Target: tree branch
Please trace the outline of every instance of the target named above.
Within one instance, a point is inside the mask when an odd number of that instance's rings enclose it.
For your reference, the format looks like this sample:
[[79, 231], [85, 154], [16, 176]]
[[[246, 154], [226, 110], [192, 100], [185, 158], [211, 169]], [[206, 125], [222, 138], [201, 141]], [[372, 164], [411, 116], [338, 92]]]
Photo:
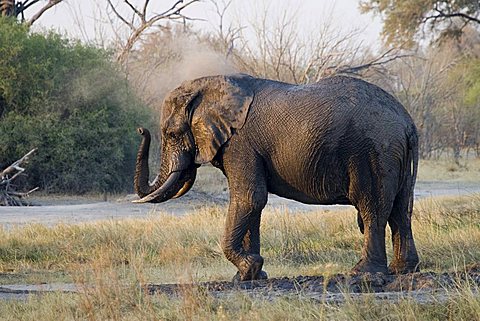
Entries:
[[480, 19], [476, 17], [472, 16], [462, 13], [446, 13], [436, 8], [435, 11], [439, 13], [438, 15], [434, 15], [425, 17], [423, 21], [423, 22], [427, 22], [429, 20], [447, 19], [455, 17], [459, 17], [464, 19], [465, 20], [474, 22], [480, 24]]
[[21, 5], [21, 7], [24, 9], [22, 10], [26, 10], [33, 5], [40, 1], [41, 0], [33, 0], [30, 2], [27, 0], [28, 1], [24, 1]]
[[27, 25], [30, 26], [43, 15], [46, 11], [59, 3], [63, 1], [64, 0], [49, 0], [49, 2], [44, 6], [28, 21]]
[[149, 0], [145, 0], [145, 2], [142, 10], [142, 14], [145, 18], [146, 17], [148, 4], [149, 4]]
[[140, 17], [143, 17], [142, 21], [144, 21], [145, 16], [137, 10], [137, 8], [131, 4], [128, 0], [124, 0], [124, 1], [131, 9], [134, 13]]
[[111, 0], [107, 0], [108, 3], [114, 13], [123, 23], [127, 25], [130, 29], [135, 30], [135, 28], [133, 24], [129, 22], [118, 12], [113, 4], [112, 4]]
[[[143, 6], [141, 11], [128, 0], [124, 0], [126, 4], [133, 13], [132, 21], [128, 22], [115, 7], [110, 0], [107, 0], [114, 14], [125, 24], [130, 28], [131, 32], [128, 38], [117, 56], [117, 61], [123, 64], [134, 45], [140, 38], [145, 31], [162, 20], [168, 20], [173, 21], [181, 19], [184, 21], [189, 20], [198, 20], [200, 19], [195, 19], [182, 14], [182, 10], [183, 10], [194, 3], [202, 1], [200, 0], [192, 0], [185, 2], [181, 0], [176, 1], [169, 9], [159, 14], [155, 14], [151, 18], [147, 19], [147, 11], [150, 0], [144, 0]], [[139, 17], [140, 25], [135, 25], [135, 17]]]
[[[9, 166], [0, 173], [0, 181], [2, 185], [4, 181], [12, 181], [18, 174], [22, 172], [26, 169], [20, 167], [20, 166], [23, 162], [28, 160], [28, 157], [34, 153], [37, 149], [35, 148], [30, 151], [18, 160], [13, 163], [13, 164]], [[13, 173], [16, 173], [10, 178], [7, 176]]]
[[406, 58], [413, 56], [410, 54], [388, 56], [396, 49], [393, 48], [388, 50], [379, 56], [366, 63], [356, 66], [332, 66], [327, 69], [335, 69], [336, 73], [353, 74], [357, 74], [361, 71], [367, 69], [377, 66], [381, 66], [389, 63], [398, 59]]

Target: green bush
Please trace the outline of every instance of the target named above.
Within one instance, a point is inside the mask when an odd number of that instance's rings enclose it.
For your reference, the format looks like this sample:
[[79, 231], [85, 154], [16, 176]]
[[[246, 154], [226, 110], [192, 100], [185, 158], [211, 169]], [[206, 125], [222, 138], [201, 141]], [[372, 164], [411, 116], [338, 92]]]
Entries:
[[131, 190], [136, 149], [139, 141], [134, 129], [139, 125], [149, 125], [149, 112], [129, 88], [127, 81], [111, 61], [107, 51], [69, 40], [52, 32], [45, 34], [29, 32], [27, 28], [13, 20], [0, 18], [0, 167], [8, 165], [33, 148], [39, 148], [28, 168], [27, 182], [29, 186], [39, 186], [47, 191], [64, 193], [109, 192]]

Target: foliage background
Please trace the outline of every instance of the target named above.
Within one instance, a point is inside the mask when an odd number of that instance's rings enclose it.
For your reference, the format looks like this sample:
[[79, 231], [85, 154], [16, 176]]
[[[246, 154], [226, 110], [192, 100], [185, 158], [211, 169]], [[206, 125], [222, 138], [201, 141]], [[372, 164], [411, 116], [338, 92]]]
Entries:
[[[266, 5], [249, 18], [226, 19], [233, 14], [232, 1], [211, 0], [201, 3], [217, 12], [216, 20], [208, 21], [217, 29], [212, 31], [196, 28], [194, 20], [173, 18], [164, 14], [153, 26], [149, 22], [156, 12], [137, 10], [125, 3], [110, 4], [110, 12], [98, 7], [102, 19], [96, 19], [97, 36], [86, 45], [51, 32], [33, 33], [23, 26], [12, 21], [2, 20], [0, 35], [0, 167], [12, 162], [34, 146], [40, 149], [28, 178], [31, 185], [39, 186], [47, 191], [76, 193], [125, 191], [130, 189], [135, 150], [139, 139], [135, 137], [134, 128], [139, 125], [151, 128], [154, 138], [158, 139], [158, 117], [164, 95], [185, 80], [209, 75], [242, 72], [259, 77], [300, 84], [311, 83], [336, 74], [346, 74], [375, 83], [399, 99], [415, 120], [420, 138], [420, 156], [424, 159], [451, 159], [460, 167], [467, 167], [467, 159], [480, 157], [480, 21], [479, 1], [450, 1], [411, 0], [408, 5], [396, 0], [363, 0], [358, 2], [363, 12], [373, 12], [380, 16], [384, 24], [383, 48], [372, 48], [359, 41], [362, 30], [336, 26], [330, 19], [319, 21], [308, 30], [299, 29], [299, 22], [304, 18], [295, 10]], [[151, 151], [153, 167], [159, 163], [159, 147], [155, 142]], [[101, 31], [110, 27], [117, 36], [108, 40]], [[100, 21], [107, 21], [108, 26], [102, 25]]]
[[116, 192], [130, 189], [134, 170], [135, 154], [138, 138], [135, 133], [135, 128], [140, 125], [147, 125], [152, 122], [147, 109], [131, 90], [126, 79], [111, 61], [108, 51], [72, 41], [52, 32], [44, 34], [32, 33], [24, 26], [11, 19], [0, 18], [0, 143], [0, 168], [5, 167], [33, 148], [39, 148], [34, 160], [29, 166], [27, 181], [29, 186], [39, 186], [46, 191], [79, 193], [92, 192]]

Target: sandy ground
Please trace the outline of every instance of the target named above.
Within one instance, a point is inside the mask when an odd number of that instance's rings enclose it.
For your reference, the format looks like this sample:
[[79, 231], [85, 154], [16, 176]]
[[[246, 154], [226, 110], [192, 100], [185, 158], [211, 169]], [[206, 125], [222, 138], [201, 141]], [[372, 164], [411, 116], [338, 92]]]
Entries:
[[449, 297], [451, 289], [461, 282], [467, 281], [473, 285], [480, 285], [480, 273], [478, 265], [472, 265], [462, 274], [448, 273], [437, 274], [432, 272], [424, 273], [415, 273], [403, 275], [387, 275], [380, 273], [368, 273], [353, 275], [338, 274], [327, 277], [321, 276], [299, 276], [291, 278], [273, 278], [266, 280], [234, 283], [223, 281], [206, 282], [197, 284], [165, 284], [157, 285], [151, 284], [146, 286], [146, 290], [150, 293], [161, 293], [173, 296], [181, 295], [191, 288], [199, 288], [218, 298], [228, 295], [234, 295], [240, 292], [256, 298], [267, 299], [273, 299], [287, 296], [333, 303], [344, 303], [348, 296], [354, 299], [365, 293], [372, 294], [374, 299], [396, 301], [407, 297], [411, 297], [422, 303], [441, 302]]

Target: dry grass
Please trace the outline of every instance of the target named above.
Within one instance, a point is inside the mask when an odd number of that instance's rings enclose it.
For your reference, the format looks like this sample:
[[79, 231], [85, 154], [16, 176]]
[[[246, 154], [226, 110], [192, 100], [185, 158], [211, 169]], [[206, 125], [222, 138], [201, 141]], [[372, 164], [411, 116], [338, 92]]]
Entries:
[[439, 181], [480, 183], [480, 159], [470, 159], [466, 160], [461, 160], [459, 166], [452, 160], [420, 160], [418, 175], [418, 181]]
[[[0, 320], [51, 320], [55, 319], [122, 320], [232, 320], [303, 320], [318, 319], [363, 320], [378, 319], [387, 315], [389, 320], [475, 320], [480, 314], [480, 298], [469, 285], [461, 285], [446, 303], [422, 304], [411, 299], [402, 300], [398, 303], [377, 302], [369, 295], [359, 301], [350, 299], [346, 293], [346, 303], [339, 305], [292, 298], [287, 298], [270, 301], [255, 299], [239, 294], [235, 297], [216, 299], [204, 292], [188, 291], [178, 298], [144, 294], [139, 285], [149, 282], [164, 283], [230, 279], [236, 271], [223, 256], [219, 243], [223, 228], [225, 209], [218, 207], [206, 207], [183, 217], [175, 217], [160, 213], [147, 219], [102, 222], [77, 225], [58, 225], [50, 228], [40, 225], [30, 225], [9, 230], [0, 230], [0, 270], [9, 277], [0, 276], [0, 283], [27, 282], [28, 275], [36, 275], [30, 280], [64, 281], [68, 279], [84, 286], [85, 293], [78, 295], [55, 293], [31, 298], [26, 301], [0, 301]], [[265, 268], [272, 277], [347, 272], [358, 259], [362, 241], [353, 210], [304, 213], [292, 213], [286, 210], [266, 210], [262, 220], [262, 251], [266, 261]], [[469, 264], [480, 262], [480, 194], [466, 197], [426, 199], [415, 204], [414, 231], [424, 270], [441, 271], [463, 270]]]
[[170, 298], [163, 295], [146, 295], [133, 284], [119, 288], [115, 281], [96, 284], [103, 287], [101, 291], [93, 291], [78, 295], [54, 293], [41, 296], [32, 296], [26, 301], [0, 301], [0, 319], [5, 320], [453, 320], [478, 320], [480, 309], [479, 289], [464, 285], [454, 290], [450, 290], [446, 300], [435, 302], [434, 300], [427, 304], [417, 302], [414, 298], [408, 297], [397, 302], [383, 302], [374, 299], [373, 295], [365, 295], [359, 299], [354, 299], [348, 293], [344, 294], [345, 303], [341, 304], [302, 299], [301, 297], [280, 298], [275, 300], [256, 299], [240, 293], [232, 297], [217, 299], [202, 291], [194, 290], [184, 293], [180, 298]]
[[[67, 272], [77, 271], [79, 266], [99, 262], [118, 267], [129, 266], [133, 262], [141, 263], [146, 277], [155, 282], [171, 282], [193, 277], [196, 281], [219, 279], [229, 279], [235, 272], [234, 268], [225, 260], [219, 243], [223, 230], [225, 209], [220, 207], [206, 207], [182, 218], [160, 213], [145, 219], [134, 219], [119, 221], [106, 221], [76, 225], [61, 224], [51, 227], [36, 224], [0, 231], [0, 271], [19, 273], [34, 271]], [[356, 214], [354, 210], [300, 213], [293, 213], [285, 209], [279, 210], [268, 209], [262, 215], [262, 253], [266, 260], [265, 268], [273, 276], [289, 276], [301, 274], [327, 274], [348, 271], [357, 261], [361, 249], [362, 237], [356, 224]], [[480, 195], [472, 195], [460, 198], [442, 198], [426, 199], [416, 203], [414, 218], [414, 232], [424, 269], [441, 271], [467, 263], [480, 262]]]
[[197, 173], [197, 177], [193, 189], [204, 192], [217, 194], [227, 192], [228, 188], [226, 177], [224, 176], [220, 170], [210, 165], [205, 165], [198, 168]]

